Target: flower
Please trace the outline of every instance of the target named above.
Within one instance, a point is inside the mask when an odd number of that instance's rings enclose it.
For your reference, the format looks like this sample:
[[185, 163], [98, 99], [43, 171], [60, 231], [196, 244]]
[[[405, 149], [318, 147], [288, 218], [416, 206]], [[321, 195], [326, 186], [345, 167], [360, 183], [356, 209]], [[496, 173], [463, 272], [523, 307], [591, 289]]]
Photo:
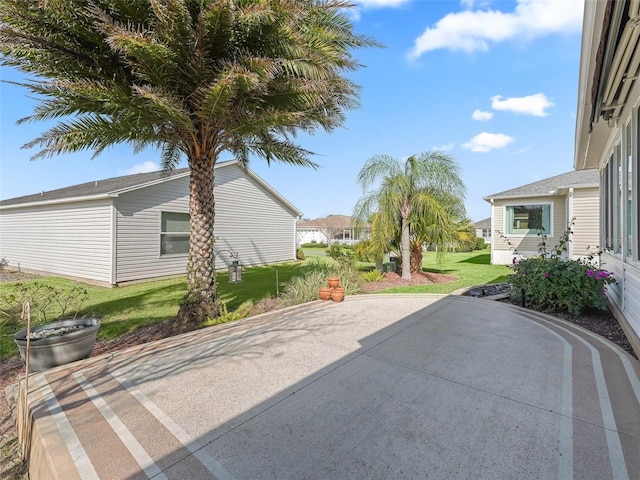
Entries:
[[543, 275], [546, 279], [547, 278], [549, 277], [549, 273], [548, 272], [544, 272]]
[[594, 270], [590, 269], [586, 271], [587, 275], [587, 276], [592, 277], [594, 276]]

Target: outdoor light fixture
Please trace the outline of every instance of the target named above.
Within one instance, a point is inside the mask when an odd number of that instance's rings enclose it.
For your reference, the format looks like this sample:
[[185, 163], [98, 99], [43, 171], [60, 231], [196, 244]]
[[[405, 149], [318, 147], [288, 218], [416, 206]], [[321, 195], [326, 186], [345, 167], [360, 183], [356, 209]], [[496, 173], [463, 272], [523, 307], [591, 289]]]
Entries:
[[225, 252], [229, 254], [233, 259], [231, 263], [228, 268], [228, 283], [240, 283], [242, 280], [242, 273], [243, 265], [240, 264], [238, 259], [239, 255], [238, 252], [232, 252], [234, 251], [224, 249], [213, 253], [216, 258], [220, 253]]
[[242, 270], [243, 266], [238, 261], [236, 256], [229, 267], [228, 274], [228, 279], [229, 283], [240, 283], [242, 280]]

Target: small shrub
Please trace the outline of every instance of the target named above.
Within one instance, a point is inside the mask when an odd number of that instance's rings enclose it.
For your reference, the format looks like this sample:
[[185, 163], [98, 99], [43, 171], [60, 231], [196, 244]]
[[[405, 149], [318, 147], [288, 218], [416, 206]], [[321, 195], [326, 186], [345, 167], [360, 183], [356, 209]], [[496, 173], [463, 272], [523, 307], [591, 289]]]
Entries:
[[24, 305], [28, 302], [32, 317], [32, 321], [36, 324], [69, 317], [76, 318], [82, 306], [88, 298], [88, 291], [81, 286], [75, 285], [70, 288], [59, 288], [40, 282], [35, 282], [26, 284], [18, 282], [0, 295], [0, 312], [3, 316], [17, 319], [21, 318]]
[[302, 248], [298, 248], [296, 251], [296, 256], [297, 260], [305, 260], [305, 256], [304, 252]]
[[486, 242], [485, 242], [484, 238], [480, 237], [477, 237], [476, 240], [475, 250], [484, 250], [487, 246]]
[[380, 272], [374, 269], [374, 270], [369, 271], [362, 274], [363, 278], [365, 282], [379, 282], [383, 280], [384, 279], [384, 275]]
[[327, 244], [314, 241], [311, 241], [311, 242], [303, 244], [301, 244], [301, 247], [306, 248], [326, 248], [327, 246]]
[[355, 269], [352, 262], [336, 261], [323, 261], [312, 258], [302, 270], [302, 275], [293, 278], [284, 285], [284, 289], [281, 297], [286, 306], [294, 305], [319, 299], [318, 298], [319, 287], [327, 286], [327, 278], [331, 276], [336, 276], [340, 277], [340, 286], [345, 287], [345, 294], [355, 294], [359, 293], [364, 282], [363, 278], [360, 272]]
[[566, 260], [556, 257], [547, 258], [543, 257], [535, 257], [518, 261], [513, 266], [513, 272], [510, 276], [511, 290], [514, 301], [519, 301], [523, 288], [526, 306], [542, 311], [566, 311], [573, 314], [578, 315], [589, 308], [597, 308], [603, 310], [608, 309], [604, 292], [605, 285], [615, 282], [613, 274], [602, 269], [597, 268], [585, 261], [573, 260]]
[[373, 248], [370, 240], [362, 240], [353, 247], [354, 255], [356, 260], [362, 262], [371, 262], [375, 261], [375, 257], [372, 252]]
[[326, 286], [328, 276], [336, 276], [340, 277], [340, 285], [345, 288], [345, 294], [355, 294], [359, 293], [364, 282], [360, 271], [356, 269], [353, 261], [325, 261], [314, 259], [308, 262], [303, 269], [303, 274], [319, 271], [323, 277], [323, 285], [318, 286]]
[[218, 316], [215, 318], [208, 319], [204, 324], [204, 326], [209, 326], [226, 323], [242, 319], [248, 316], [251, 312], [254, 305], [252, 301], [246, 301], [239, 306], [236, 310], [229, 311], [225, 303], [221, 303]]
[[577, 316], [589, 308], [608, 310], [605, 293], [605, 286], [616, 282], [612, 273], [597, 267], [594, 261], [599, 252], [579, 260], [567, 259], [572, 223], [561, 237], [558, 244], [550, 250], [547, 249], [547, 238], [541, 230], [538, 234], [539, 238], [538, 250], [539, 256], [514, 261], [512, 266], [513, 272], [510, 276], [512, 302], [520, 301], [523, 291], [526, 306], [538, 310], [548, 312], [568, 312]]
[[306, 273], [302, 276], [294, 277], [284, 285], [284, 290], [281, 297], [286, 305], [295, 305], [312, 301], [318, 299], [318, 292], [320, 287], [326, 286], [327, 278], [321, 271], [314, 271]]

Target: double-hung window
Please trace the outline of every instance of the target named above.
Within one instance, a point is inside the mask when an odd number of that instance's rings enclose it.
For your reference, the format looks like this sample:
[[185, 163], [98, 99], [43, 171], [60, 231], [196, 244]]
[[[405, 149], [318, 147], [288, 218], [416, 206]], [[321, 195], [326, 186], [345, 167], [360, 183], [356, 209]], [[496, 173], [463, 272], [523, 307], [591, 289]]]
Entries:
[[517, 235], [536, 235], [540, 232], [550, 236], [553, 236], [551, 221], [551, 204], [532, 204], [530, 205], [510, 205], [506, 206], [505, 217], [506, 234]]
[[170, 212], [161, 212], [161, 218], [160, 249], [161, 255], [180, 254], [186, 254], [189, 250], [189, 246], [190, 218], [188, 213]]

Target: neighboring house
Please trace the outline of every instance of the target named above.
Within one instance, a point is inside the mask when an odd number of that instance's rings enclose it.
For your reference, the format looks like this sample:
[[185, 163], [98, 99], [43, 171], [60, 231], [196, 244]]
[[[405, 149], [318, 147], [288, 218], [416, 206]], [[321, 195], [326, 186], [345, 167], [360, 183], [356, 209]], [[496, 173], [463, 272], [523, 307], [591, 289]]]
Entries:
[[640, 84], [638, 80], [640, 60], [639, 36], [640, 32], [640, 1], [585, 2], [579, 81], [574, 167], [578, 170], [597, 168], [600, 172], [600, 243], [606, 250], [602, 257], [604, 268], [613, 272], [618, 284], [607, 286], [607, 294], [614, 313], [636, 351], [640, 353], [640, 252], [638, 242], [640, 223], [640, 199], [638, 193], [639, 180]]
[[[11, 266], [31, 271], [49, 273], [108, 285], [185, 273], [189, 242], [189, 170], [185, 168], [166, 174], [155, 172], [112, 178], [22, 197], [0, 201], [0, 258], [5, 258]], [[228, 250], [237, 253], [241, 265], [257, 265], [296, 259], [295, 231], [299, 211], [254, 173], [233, 161], [220, 163], [215, 168], [215, 204], [216, 268], [225, 268], [232, 260]]]
[[491, 221], [491, 217], [479, 221], [474, 224], [476, 231], [476, 238], [482, 238], [485, 242], [485, 244], [491, 244], [492, 236]]
[[493, 239], [491, 246], [491, 258], [493, 264], [511, 264], [517, 254], [526, 257], [538, 255], [538, 246], [541, 239], [538, 233], [542, 231], [546, 237], [546, 245], [548, 250], [559, 244], [561, 238], [571, 223], [571, 241], [568, 246], [568, 256], [575, 259], [596, 253], [598, 244], [599, 200], [598, 194], [599, 176], [597, 169], [580, 171], [572, 171], [492, 195], [483, 198], [491, 204], [491, 216]]
[[329, 216], [312, 220], [298, 222], [297, 227], [297, 243], [300, 245], [314, 242], [329, 245], [334, 243], [351, 245], [363, 239], [368, 237], [369, 231], [366, 227], [359, 232], [353, 227], [352, 217], [341, 215], [329, 215]]

